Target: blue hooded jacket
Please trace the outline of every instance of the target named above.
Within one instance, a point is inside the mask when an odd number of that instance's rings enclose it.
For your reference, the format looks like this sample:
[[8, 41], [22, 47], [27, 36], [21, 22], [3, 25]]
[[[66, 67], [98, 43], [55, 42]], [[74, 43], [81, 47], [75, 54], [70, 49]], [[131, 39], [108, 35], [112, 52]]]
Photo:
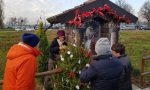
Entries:
[[81, 72], [80, 77], [81, 82], [86, 83], [90, 82], [91, 86], [91, 90], [118, 90], [118, 85], [120, 77], [123, 71], [123, 67], [122, 65], [117, 58], [110, 57], [112, 56], [110, 55], [102, 55], [97, 57], [93, 60], [97, 60], [93, 62], [92, 62], [88, 68], [84, 68]]

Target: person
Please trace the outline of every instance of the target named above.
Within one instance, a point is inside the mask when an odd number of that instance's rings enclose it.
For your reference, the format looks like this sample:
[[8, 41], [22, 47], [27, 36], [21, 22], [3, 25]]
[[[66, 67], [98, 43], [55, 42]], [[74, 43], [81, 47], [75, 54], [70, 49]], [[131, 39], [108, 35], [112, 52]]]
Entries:
[[30, 33], [24, 33], [22, 36], [22, 42], [19, 43], [12, 46], [8, 52], [6, 57], [7, 59], [4, 75], [3, 86], [3, 90], [35, 90], [35, 79], [34, 79], [37, 67], [37, 63], [36, 58], [39, 54], [40, 56], [40, 51], [35, 48], [39, 42], [40, 41], [39, 37], [34, 34]]
[[[48, 70], [53, 70], [54, 69], [54, 65], [56, 62], [56, 61], [60, 60], [60, 51], [65, 49], [67, 45], [67, 42], [65, 40], [65, 31], [63, 30], [58, 30], [57, 35], [57, 37], [53, 39], [53, 40], [49, 48], [50, 53], [50, 57], [48, 61]], [[45, 90], [51, 90], [52, 89], [50, 83], [50, 78], [48, 75], [46, 78], [45, 76], [44, 82], [44, 86]]]
[[125, 46], [123, 44], [119, 43], [115, 44], [113, 44], [111, 48], [113, 56], [118, 58], [119, 60], [122, 64], [124, 68], [124, 73], [120, 81], [119, 90], [132, 90], [131, 75], [131, 69], [132, 69], [130, 60], [125, 52]]
[[53, 63], [59, 60], [60, 60], [60, 51], [65, 49], [67, 45], [67, 42], [65, 40], [65, 31], [63, 30], [58, 30], [57, 35], [57, 37], [53, 39], [53, 40], [50, 46], [50, 50], [49, 48], [50, 52], [51, 56], [50, 55], [49, 66], [50, 70], [54, 68]]
[[97, 52], [97, 57], [93, 57], [94, 61], [92, 61], [89, 65], [87, 64], [85, 68], [81, 71], [80, 78], [81, 83], [89, 83], [90, 81], [90, 90], [118, 90], [118, 86], [119, 78], [120, 77], [123, 70], [123, 66], [121, 64], [117, 59], [118, 58], [113, 58], [110, 51], [110, 43], [108, 39], [106, 38], [100, 38], [96, 43], [95, 48], [96, 54]]

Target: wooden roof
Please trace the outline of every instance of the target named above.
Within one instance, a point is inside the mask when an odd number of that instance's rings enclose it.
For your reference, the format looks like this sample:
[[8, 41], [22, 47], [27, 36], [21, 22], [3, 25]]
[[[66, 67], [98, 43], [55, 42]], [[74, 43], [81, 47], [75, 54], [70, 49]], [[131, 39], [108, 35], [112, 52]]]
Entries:
[[49, 18], [47, 18], [47, 21], [50, 23], [54, 23], [52, 24], [59, 23], [65, 23], [75, 18], [75, 12], [76, 10], [80, 10], [81, 14], [83, 12], [85, 12], [89, 11], [93, 8], [103, 7], [106, 3], [107, 4], [114, 10], [117, 11], [117, 15], [123, 16], [121, 15], [127, 15], [125, 16], [131, 20], [131, 22], [135, 22], [139, 19], [137, 17], [123, 9], [112, 2], [108, 0], [95, 0], [94, 2], [94, 0], [91, 2], [87, 2], [73, 8], [65, 11], [64, 12], [57, 15], [53, 16]]

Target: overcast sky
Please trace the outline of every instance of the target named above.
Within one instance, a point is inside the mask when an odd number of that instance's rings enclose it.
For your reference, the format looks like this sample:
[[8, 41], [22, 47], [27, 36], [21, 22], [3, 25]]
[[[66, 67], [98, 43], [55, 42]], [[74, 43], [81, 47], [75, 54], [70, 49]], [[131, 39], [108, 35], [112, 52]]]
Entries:
[[[42, 17], [43, 20], [48, 17], [58, 14], [68, 9], [70, 9], [76, 6], [81, 4], [86, 1], [88, 0], [4, 0], [4, 12], [5, 22], [8, 21], [8, 18], [13, 17], [27, 17], [29, 22], [32, 23], [36, 23], [39, 18]], [[146, 0], [125, 0], [126, 2], [132, 6], [135, 11], [135, 15], [137, 16], [137, 13]], [[114, 2], [117, 0], [111, 0], [110, 1]]]

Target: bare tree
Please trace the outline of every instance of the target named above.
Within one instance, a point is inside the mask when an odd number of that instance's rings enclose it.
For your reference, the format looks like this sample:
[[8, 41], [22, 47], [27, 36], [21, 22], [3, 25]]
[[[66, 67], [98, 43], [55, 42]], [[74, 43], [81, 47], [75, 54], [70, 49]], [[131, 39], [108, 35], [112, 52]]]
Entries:
[[4, 20], [3, 11], [3, 0], [0, 0], [0, 28], [3, 28], [3, 18]]
[[129, 12], [133, 14], [134, 12], [134, 11], [131, 5], [125, 2], [125, 0], [117, 0], [116, 3], [117, 5]]
[[146, 19], [149, 24], [150, 22], [150, 1], [149, 0], [145, 2], [141, 8], [139, 12], [139, 14], [142, 18]]
[[25, 18], [21, 17], [18, 18], [14, 17], [10, 17], [8, 21], [7, 22], [8, 25], [14, 28], [14, 27], [18, 26], [22, 27], [26, 25], [28, 21], [26, 17]]
[[15, 17], [10, 17], [8, 21], [8, 24], [13, 27], [15, 27], [17, 23], [17, 18]]
[[17, 20], [18, 25], [21, 26], [26, 25], [27, 21], [27, 18], [19, 17]]

